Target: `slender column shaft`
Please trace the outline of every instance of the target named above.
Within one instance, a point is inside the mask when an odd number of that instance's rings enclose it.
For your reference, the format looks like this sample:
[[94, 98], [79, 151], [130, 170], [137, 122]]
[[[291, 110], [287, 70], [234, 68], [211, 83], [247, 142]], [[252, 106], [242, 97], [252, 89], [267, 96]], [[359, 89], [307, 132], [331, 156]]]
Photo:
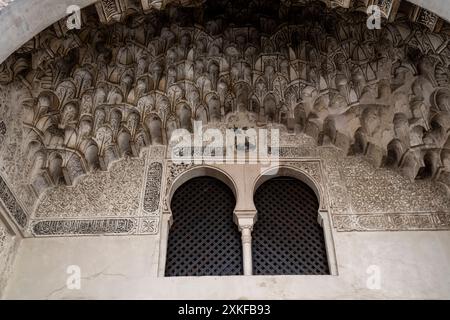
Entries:
[[243, 257], [243, 261], [244, 275], [249, 276], [247, 275], [252, 275], [253, 272], [252, 267], [252, 246], [251, 244], [252, 240], [251, 231], [252, 231], [250, 227], [245, 227], [241, 229], [242, 237]]
[[160, 247], [159, 257], [158, 274], [159, 277], [164, 277], [167, 252], [168, 241], [169, 235], [169, 231], [172, 221], [172, 215], [165, 212], [162, 216], [161, 234]]

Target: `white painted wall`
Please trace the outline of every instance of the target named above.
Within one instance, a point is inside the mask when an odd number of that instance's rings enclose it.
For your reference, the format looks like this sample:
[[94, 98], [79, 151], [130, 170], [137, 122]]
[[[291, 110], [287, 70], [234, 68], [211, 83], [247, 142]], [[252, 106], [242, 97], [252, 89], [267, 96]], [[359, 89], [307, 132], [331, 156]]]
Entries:
[[[339, 276], [252, 276], [180, 278], [157, 278], [157, 262], [159, 243], [158, 236], [44, 238], [23, 240], [5, 296], [8, 299], [59, 299], [63, 298], [84, 299], [163, 299], [168, 298], [191, 299], [225, 299], [338, 298], [343, 299], [364, 298], [415, 298], [450, 299], [450, 232], [396, 232], [334, 233]], [[67, 290], [66, 285], [66, 267], [74, 264], [79, 265], [82, 272], [81, 290]], [[381, 290], [369, 290], [366, 285], [369, 275], [366, 268], [374, 264], [380, 267]]]

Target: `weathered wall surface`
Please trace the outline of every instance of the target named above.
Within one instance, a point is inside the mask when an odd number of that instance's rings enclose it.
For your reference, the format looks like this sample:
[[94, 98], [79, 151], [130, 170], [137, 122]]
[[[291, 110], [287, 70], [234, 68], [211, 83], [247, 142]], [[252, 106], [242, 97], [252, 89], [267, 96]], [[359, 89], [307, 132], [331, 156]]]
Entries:
[[0, 222], [0, 298], [2, 297], [6, 286], [7, 282], [11, 275], [13, 262], [18, 248], [19, 242], [14, 236], [10, 230], [5, 225], [1, 219]]
[[[59, 299], [63, 298], [84, 299], [220, 299], [229, 299], [336, 298], [348, 299], [361, 298], [413, 298], [450, 299], [449, 267], [450, 263], [450, 232], [394, 232], [340, 233], [335, 234], [335, 241], [339, 276], [275, 276], [172, 278], [156, 278], [158, 249], [158, 241], [156, 236], [66, 238], [27, 239], [23, 242], [6, 295], [7, 299]], [[69, 275], [66, 271], [69, 265], [78, 265], [81, 270], [81, 290], [70, 290], [65, 287]], [[380, 273], [380, 290], [368, 290], [367, 283], [374, 270], [372, 266], [378, 266]]]

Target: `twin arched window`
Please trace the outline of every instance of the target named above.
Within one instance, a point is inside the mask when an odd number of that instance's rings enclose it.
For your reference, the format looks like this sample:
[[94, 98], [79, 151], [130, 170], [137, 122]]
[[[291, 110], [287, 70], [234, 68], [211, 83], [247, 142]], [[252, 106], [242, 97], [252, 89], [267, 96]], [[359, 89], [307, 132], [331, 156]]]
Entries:
[[[233, 221], [233, 212], [236, 202], [234, 194], [226, 184], [215, 178], [205, 176], [191, 179], [178, 188], [171, 201], [173, 224], [169, 233], [165, 272], [165, 276], [219, 276], [243, 274], [242, 247], [238, 227]], [[319, 204], [315, 193], [304, 183], [291, 177], [278, 177], [265, 182], [256, 190], [254, 201], [258, 214], [258, 219], [254, 227], [252, 255], [253, 263], [253, 275], [284, 275], [329, 274], [328, 264], [323, 231], [317, 220]]]

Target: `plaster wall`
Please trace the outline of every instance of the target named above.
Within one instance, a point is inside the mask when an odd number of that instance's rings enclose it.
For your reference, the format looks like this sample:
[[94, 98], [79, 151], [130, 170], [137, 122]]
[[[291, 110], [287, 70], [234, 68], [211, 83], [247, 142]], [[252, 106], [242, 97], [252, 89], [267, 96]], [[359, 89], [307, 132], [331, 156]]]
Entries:
[[[436, 232], [386, 232], [334, 233], [339, 276], [239, 276], [227, 277], [171, 278], [157, 277], [158, 236], [62, 238], [24, 239], [4, 298], [11, 299], [166, 299], [299, 299], [326, 298], [330, 299], [377, 298], [450, 299], [450, 231]], [[81, 270], [81, 290], [70, 290], [65, 287], [69, 276], [66, 272], [69, 265], [78, 265]], [[377, 267], [380, 273], [380, 289], [369, 289], [367, 283], [371, 284]]]
[[[0, 218], [0, 298], [3, 294], [12, 270], [12, 266], [14, 261], [15, 255], [18, 249], [19, 241], [17, 237], [15, 237], [13, 233], [7, 225]], [[2, 210], [0, 207], [0, 211]]]

